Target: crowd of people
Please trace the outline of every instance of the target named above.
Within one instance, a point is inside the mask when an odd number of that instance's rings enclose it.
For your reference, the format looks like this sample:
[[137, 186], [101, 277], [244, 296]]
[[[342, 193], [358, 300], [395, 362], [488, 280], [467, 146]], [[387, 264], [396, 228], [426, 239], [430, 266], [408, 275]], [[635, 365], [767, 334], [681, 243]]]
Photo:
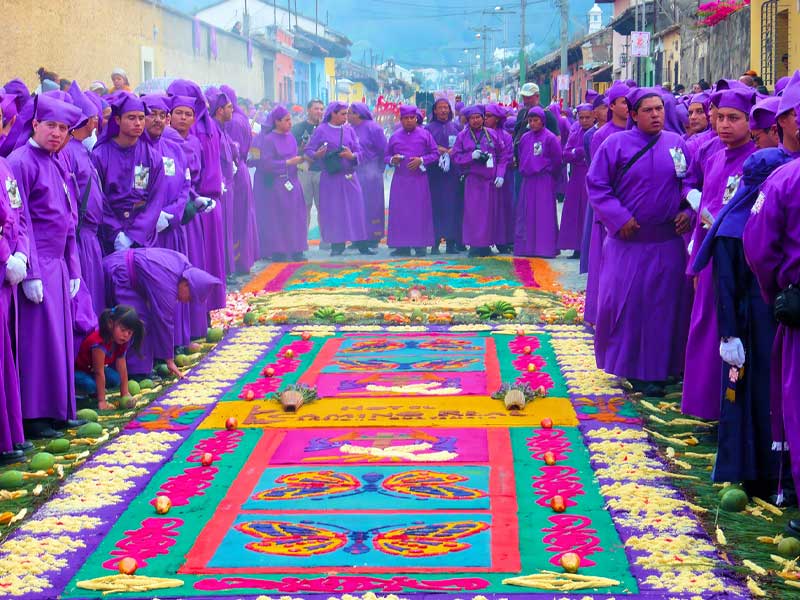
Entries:
[[[630, 381], [636, 391], [658, 396], [670, 378], [684, 378], [683, 412], [719, 422], [720, 449], [713, 474], [714, 480], [743, 482], [753, 494], [787, 497], [784, 453], [796, 454], [790, 470], [800, 483], [800, 439], [794, 426], [800, 418], [790, 395], [800, 384], [800, 221], [796, 191], [800, 174], [800, 72], [777, 82], [774, 95], [764, 93], [750, 74], [683, 96], [618, 80], [601, 94], [592, 89], [574, 110], [557, 103], [543, 108], [535, 83], [522, 86], [520, 106], [464, 105], [442, 94], [426, 114], [414, 105], [398, 105], [396, 124], [379, 123], [366, 103], [309, 101], [304, 121], [293, 122], [293, 110], [279, 105], [253, 119], [229, 86], [202, 88], [190, 80], [174, 80], [163, 93], [136, 96], [119, 68], [109, 89], [96, 81], [84, 92], [75, 81], [59, 85], [45, 77], [33, 95], [20, 80], [10, 80], [0, 91], [0, 180], [0, 363], [0, 461], [17, 461], [30, 445], [26, 438], [55, 437], [75, 423], [76, 394], [94, 394], [101, 409], [106, 407], [104, 388], [117, 385], [127, 394], [129, 376], [151, 377], [156, 359], [180, 377], [174, 350], [207, 333], [209, 311], [225, 307], [227, 275], [249, 272], [256, 259], [304, 261], [312, 206], [317, 210], [321, 239], [336, 257], [349, 247], [367, 256], [385, 239], [394, 256], [468, 252], [474, 258], [500, 253], [549, 258], [570, 250], [588, 276], [585, 320], [595, 328], [597, 366]], [[384, 175], [392, 172], [386, 212]]]

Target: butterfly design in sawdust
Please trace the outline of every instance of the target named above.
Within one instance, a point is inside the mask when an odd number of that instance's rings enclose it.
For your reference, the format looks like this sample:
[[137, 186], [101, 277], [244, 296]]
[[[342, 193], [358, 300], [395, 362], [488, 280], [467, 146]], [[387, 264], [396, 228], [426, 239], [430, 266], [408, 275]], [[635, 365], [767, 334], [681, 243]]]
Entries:
[[259, 520], [236, 524], [235, 529], [259, 540], [246, 544], [246, 548], [256, 552], [282, 556], [306, 557], [333, 552], [341, 549], [346, 553], [358, 555], [367, 553], [372, 549], [391, 555], [412, 558], [439, 556], [468, 549], [471, 545], [460, 540], [490, 528], [489, 523], [469, 520], [428, 524], [421, 522], [401, 526], [389, 525], [363, 530], [353, 530], [333, 524], [310, 521], [293, 522], [269, 520]]
[[340, 498], [368, 493], [375, 493], [395, 497], [413, 496], [419, 499], [472, 500], [485, 497], [487, 492], [459, 484], [470, 479], [460, 474], [423, 470], [411, 470], [394, 474], [384, 479], [384, 475], [374, 472], [368, 472], [361, 476], [361, 481], [351, 474], [329, 470], [315, 470], [282, 475], [274, 481], [282, 485], [258, 492], [252, 498], [266, 501], [300, 499], [322, 500], [328, 498]]

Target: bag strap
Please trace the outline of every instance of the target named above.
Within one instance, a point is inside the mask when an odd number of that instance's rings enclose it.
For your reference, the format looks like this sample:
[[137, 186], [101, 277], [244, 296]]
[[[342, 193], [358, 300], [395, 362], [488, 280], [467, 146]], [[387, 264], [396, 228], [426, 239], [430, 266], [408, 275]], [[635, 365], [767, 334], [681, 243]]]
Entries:
[[625, 176], [625, 175], [645, 153], [653, 147], [659, 140], [661, 135], [660, 133], [656, 135], [625, 164], [619, 172], [615, 175], [613, 187], [615, 190], [621, 179]]
[[86, 186], [81, 197], [78, 212], [78, 219], [76, 231], [76, 236], [79, 237], [88, 207], [88, 199], [90, 191], [92, 187], [92, 178], [90, 175]]

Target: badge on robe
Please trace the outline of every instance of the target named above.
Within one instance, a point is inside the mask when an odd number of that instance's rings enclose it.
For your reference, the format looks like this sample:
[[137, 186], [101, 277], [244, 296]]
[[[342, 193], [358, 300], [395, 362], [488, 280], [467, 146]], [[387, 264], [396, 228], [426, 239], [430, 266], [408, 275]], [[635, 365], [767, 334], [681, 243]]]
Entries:
[[684, 178], [687, 173], [687, 163], [686, 158], [681, 148], [677, 147], [674, 147], [669, 149], [670, 154], [673, 161], [675, 171], [678, 178]]
[[185, 170], [185, 178], [187, 181], [191, 181], [191, 173], [189, 168], [187, 167]]
[[9, 177], [8, 176], [5, 182], [5, 187], [9, 200], [11, 208], [18, 209], [22, 206], [21, 196], [16, 179]]
[[751, 214], [757, 215], [761, 210], [766, 199], [765, 193], [760, 192], [757, 197], [756, 201], [751, 209]]
[[449, 147], [450, 147], [454, 146], [456, 139], [457, 136], [455, 135], [449, 135], [448, 138], [448, 143]]
[[543, 146], [541, 142], [538, 141], [533, 143], [533, 154], [534, 156], [538, 156], [542, 155], [543, 150]]
[[175, 175], [175, 163], [174, 159], [169, 157], [163, 156], [162, 158], [165, 176], [171, 177]]
[[740, 180], [741, 182], [742, 175], [732, 175], [728, 177], [722, 200], [723, 205], [725, 205], [732, 199], [736, 192], [739, 186]]
[[150, 168], [143, 165], [136, 165], [134, 171], [134, 189], [142, 190], [146, 190], [148, 186], [149, 182], [149, 174]]

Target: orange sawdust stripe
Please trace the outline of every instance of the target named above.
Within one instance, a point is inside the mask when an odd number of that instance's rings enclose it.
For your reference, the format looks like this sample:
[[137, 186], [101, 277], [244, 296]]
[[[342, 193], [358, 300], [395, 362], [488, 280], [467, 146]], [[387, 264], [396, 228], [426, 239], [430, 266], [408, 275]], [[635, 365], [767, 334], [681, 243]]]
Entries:
[[546, 259], [536, 258], [529, 258], [534, 276], [537, 282], [544, 291], [560, 291], [563, 289], [559, 282], [559, 276], [558, 272], [554, 270]]
[[268, 283], [281, 273], [287, 265], [287, 263], [272, 263], [252, 278], [242, 289], [242, 293], [256, 293], [262, 291]]

